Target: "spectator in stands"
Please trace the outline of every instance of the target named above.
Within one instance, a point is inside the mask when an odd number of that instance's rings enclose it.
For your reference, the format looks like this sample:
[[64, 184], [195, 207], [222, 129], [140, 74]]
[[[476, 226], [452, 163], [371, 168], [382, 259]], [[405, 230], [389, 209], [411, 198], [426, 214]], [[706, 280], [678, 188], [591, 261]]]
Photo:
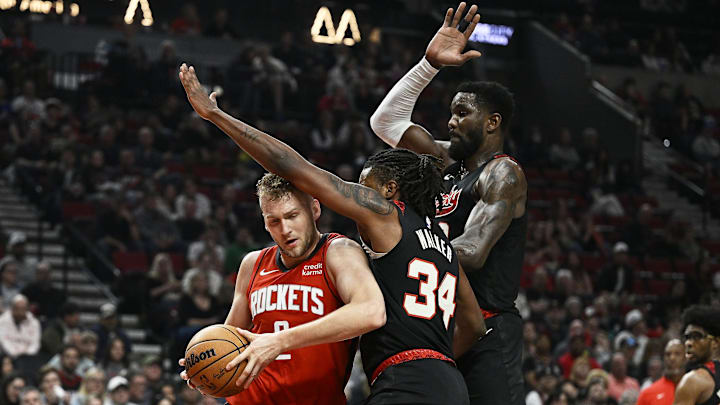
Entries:
[[[77, 338], [72, 341], [78, 349], [79, 353], [79, 360], [76, 369], [76, 373], [81, 376], [82, 376], [90, 369], [96, 366], [95, 355], [97, 344], [97, 337], [95, 333], [90, 331], [83, 331], [75, 335]], [[61, 368], [62, 353], [57, 353], [48, 361], [47, 366], [57, 370]]]
[[117, 143], [117, 132], [115, 127], [109, 123], [103, 125], [100, 129], [97, 139], [97, 144], [103, 155], [104, 160], [107, 165], [111, 167], [116, 167], [119, 163], [119, 151], [120, 149]]
[[611, 217], [621, 217], [625, 215], [625, 211], [620, 201], [613, 191], [613, 187], [609, 184], [599, 184], [590, 191], [593, 202], [590, 208], [590, 213], [596, 216]]
[[615, 339], [615, 347], [619, 348], [622, 341], [629, 338], [633, 339], [636, 343], [637, 347], [633, 357], [628, 359], [634, 369], [639, 368], [644, 359], [647, 346], [649, 339], [646, 334], [647, 332], [647, 327], [642, 312], [637, 309], [633, 309], [626, 314], [625, 319], [625, 329], [618, 334]]
[[225, 248], [221, 245], [222, 241], [222, 234], [220, 228], [215, 224], [210, 224], [205, 230], [201, 238], [201, 240], [192, 242], [188, 248], [187, 256], [189, 264], [194, 267], [200, 267], [201, 254], [205, 252], [211, 252], [212, 254], [211, 260], [214, 267], [218, 264], [223, 265], [225, 258]]
[[78, 390], [82, 382], [82, 375], [78, 371], [78, 367], [80, 360], [80, 353], [77, 347], [72, 345], [65, 345], [61, 352], [60, 367], [56, 369], [63, 389], [73, 392]]
[[205, 231], [205, 224], [202, 220], [198, 219], [196, 213], [198, 208], [196, 201], [187, 199], [183, 204], [182, 212], [177, 215], [174, 221], [178, 229], [179, 229], [182, 240], [189, 243], [197, 240]]
[[607, 378], [599, 377], [591, 378], [588, 384], [588, 398], [587, 405], [615, 405], [618, 403], [608, 394], [608, 382]]
[[531, 164], [541, 166], [548, 163], [549, 157], [549, 153], [547, 143], [539, 126], [537, 125], [533, 125], [530, 130], [530, 136], [528, 142], [522, 148], [522, 161]]
[[169, 255], [165, 253], [158, 253], [153, 260], [148, 276], [148, 281], [149, 303], [152, 308], [158, 306], [166, 308], [163, 310], [167, 311], [169, 305], [176, 302], [179, 298], [181, 291], [181, 283], [177, 280], [171, 259]]
[[179, 306], [179, 318], [184, 325], [194, 329], [206, 326], [219, 321], [222, 310], [218, 308], [217, 301], [211, 291], [207, 272], [199, 271], [189, 275], [188, 280], [189, 286], [181, 298]]
[[105, 206], [103, 210], [99, 213], [96, 228], [96, 239], [104, 251], [110, 256], [112, 252], [119, 251], [124, 252], [141, 250], [142, 245], [142, 241], [136, 220], [130, 211], [128, 205], [120, 193], [114, 193], [104, 200]]
[[148, 246], [150, 251], [182, 251], [182, 244], [180, 240], [180, 233], [174, 222], [161, 211], [158, 207], [159, 196], [152, 192], [147, 192], [143, 199], [143, 204], [134, 212], [134, 216], [137, 223], [138, 229], [145, 245]]
[[34, 281], [36, 278], [36, 274], [37, 260], [33, 257], [28, 256], [26, 253], [27, 238], [25, 233], [21, 231], [15, 231], [11, 233], [6, 246], [7, 251], [4, 260], [8, 260], [11, 259], [15, 261], [18, 267], [18, 283], [23, 287]]
[[157, 355], [150, 354], [145, 357], [141, 363], [143, 375], [145, 376], [148, 389], [152, 392], [160, 392], [165, 382], [163, 379], [163, 360]]
[[716, 169], [720, 167], [720, 142], [717, 135], [717, 125], [714, 118], [707, 116], [705, 120], [703, 128], [699, 135], [695, 139], [692, 145], [693, 154], [700, 163], [711, 163]]
[[102, 368], [106, 373], [108, 378], [112, 378], [116, 376], [125, 376], [130, 368], [129, 353], [123, 339], [116, 337], [110, 340], [106, 353], [103, 355]]
[[79, 334], [80, 309], [78, 305], [73, 302], [67, 302], [60, 308], [60, 317], [51, 321], [43, 330], [41, 343], [42, 343], [42, 351], [52, 356], [60, 352], [64, 346], [76, 342], [75, 334]]
[[45, 368], [40, 371], [39, 382], [39, 387], [43, 394], [44, 401], [45, 405], [65, 405], [70, 402], [71, 394], [67, 392], [62, 388], [59, 376], [56, 370], [51, 368]]
[[191, 178], [187, 178], [184, 183], [184, 188], [182, 193], [175, 199], [175, 210], [181, 218], [185, 216], [186, 212], [185, 208], [185, 202], [189, 200], [194, 201], [196, 205], [196, 209], [194, 213], [194, 219], [203, 220], [211, 215], [211, 203], [207, 196], [198, 191], [196, 182]]
[[332, 113], [328, 111], [321, 111], [318, 115], [318, 124], [311, 132], [310, 136], [312, 147], [314, 151], [327, 151], [333, 148], [336, 140], [336, 129]]
[[555, 167], [567, 170], [572, 170], [578, 167], [581, 160], [580, 156], [576, 148], [573, 144], [571, 134], [568, 128], [562, 128], [559, 137], [559, 142], [551, 145], [549, 155], [550, 162]]
[[106, 400], [105, 405], [135, 405], [129, 401], [129, 386], [128, 382], [126, 378], [121, 376], [116, 376], [111, 378], [108, 382], [107, 389], [108, 400]]
[[673, 401], [676, 387], [683, 375], [685, 370], [685, 349], [683, 343], [678, 339], [672, 339], [666, 345], [664, 351], [664, 367], [663, 376], [648, 387], [642, 390], [638, 399], [637, 405], [648, 405], [660, 403], [665, 404], [671, 404]]
[[154, 147], [155, 137], [153, 130], [147, 126], [142, 126], [138, 132], [138, 137], [139, 145], [135, 150], [135, 160], [137, 165], [142, 168], [145, 175], [152, 176], [153, 178], [157, 178], [164, 173], [162, 163], [162, 157]]
[[6, 377], [10, 375], [14, 372], [16, 368], [14, 363], [14, 359], [8, 355], [0, 351], [0, 382]]
[[252, 68], [256, 71], [252, 81], [256, 86], [260, 86], [263, 92], [270, 94], [274, 106], [275, 118], [281, 121], [284, 119], [285, 95], [288, 91], [292, 93], [297, 92], [298, 86], [297, 82], [285, 63], [279, 59], [271, 55], [269, 46], [263, 44], [257, 47], [255, 55], [252, 61]]
[[544, 238], [548, 241], [554, 240], [558, 242], [563, 249], [568, 250], [579, 250], [580, 246], [578, 242], [580, 239], [580, 229], [578, 225], [569, 213], [567, 200], [561, 199], [553, 201], [553, 210], [551, 218], [547, 222], [545, 229], [546, 234]]
[[10, 308], [5, 311], [0, 317], [0, 346], [5, 353], [15, 359], [21, 356], [32, 356], [38, 353], [40, 348], [41, 326], [39, 322], [28, 309], [29, 304], [27, 298], [20, 294], [18, 294], [12, 299]]
[[58, 315], [65, 301], [65, 294], [59, 289], [53, 286], [51, 276], [51, 264], [47, 259], [37, 263], [35, 280], [22, 289], [22, 294], [28, 298], [33, 312], [42, 319], [52, 319]]
[[12, 299], [20, 293], [21, 287], [18, 281], [18, 263], [10, 257], [5, 257], [0, 262], [0, 303], [2, 308], [7, 308], [10, 306]]
[[236, 272], [243, 257], [248, 253], [259, 248], [259, 244], [254, 239], [252, 234], [247, 227], [241, 226], [236, 229], [234, 240], [225, 248], [225, 259], [224, 266], [225, 274], [233, 274]]
[[228, 10], [224, 8], [216, 9], [214, 16], [213, 23], [206, 28], [204, 34], [205, 36], [222, 38], [225, 39], [233, 39], [237, 38], [237, 34], [229, 21], [229, 15]]
[[20, 405], [43, 405], [43, 400], [42, 395], [39, 390], [39, 389], [35, 387], [30, 386], [22, 389], [19, 395]]
[[580, 334], [575, 333], [570, 339], [567, 351], [558, 358], [558, 363], [562, 369], [564, 377], [566, 378], [570, 377], [574, 362], [581, 357], [586, 358], [589, 362], [590, 368], [595, 369], [600, 367], [596, 360], [592, 357], [587, 347], [586, 338]]
[[27, 119], [44, 119], [45, 115], [45, 103], [36, 96], [36, 88], [35, 83], [31, 80], [29, 80], [24, 83], [23, 89], [23, 93], [15, 98], [12, 103], [12, 109], [14, 113]]
[[98, 343], [96, 355], [96, 359], [104, 359], [110, 347], [111, 340], [118, 338], [122, 340], [124, 344], [123, 350], [128, 353], [131, 349], [131, 342], [125, 331], [120, 328], [116, 305], [109, 303], [105, 303], [100, 308], [100, 322], [91, 328], [96, 334], [98, 338]]
[[627, 375], [627, 362], [623, 353], [617, 352], [612, 357], [610, 369], [611, 370], [608, 382], [608, 392], [609, 396], [619, 401], [624, 392], [628, 390], [632, 390], [639, 391], [639, 384], [636, 379]]
[[646, 374], [646, 378], [642, 382], [640, 386], [640, 390], [644, 390], [662, 377], [663, 362], [661, 357], [657, 355], [652, 355], [647, 361]]
[[179, 388], [180, 393], [177, 399], [176, 405], [194, 405], [198, 403], [202, 398], [200, 392], [190, 387], [188, 384], [182, 383]]
[[69, 405], [89, 405], [89, 400], [91, 396], [97, 396], [104, 397], [106, 380], [104, 370], [94, 367], [89, 369], [84, 373], [81, 385], [78, 391], [73, 394]]
[[528, 393], [525, 400], [526, 405], [542, 405], [549, 402], [548, 399], [555, 391], [560, 381], [561, 381], [562, 373], [559, 367], [555, 365], [549, 366], [540, 366], [535, 373], [538, 383], [535, 389]]
[[183, 34], [195, 36], [201, 34], [203, 30], [196, 6], [192, 3], [185, 3], [181, 9], [181, 15], [176, 18], [172, 21], [170, 29], [173, 34]]
[[129, 401], [138, 405], [151, 405], [152, 391], [148, 385], [147, 379], [143, 373], [133, 373], [128, 376], [129, 388]]
[[575, 252], [570, 252], [567, 257], [567, 261], [564, 267], [571, 271], [573, 282], [572, 289], [573, 293], [583, 297], [589, 297], [593, 295], [593, 283], [588, 270], [583, 267], [580, 261], [579, 255]]
[[629, 247], [625, 242], [620, 241], [615, 244], [613, 248], [613, 255], [612, 262], [606, 265], [601, 271], [599, 275], [597, 284], [599, 291], [606, 291], [618, 294], [623, 293], [629, 293], [632, 291], [634, 278], [634, 270], [629, 261], [628, 253]]
[[81, 182], [87, 194], [92, 195], [99, 192], [102, 187], [110, 181], [111, 174], [105, 163], [105, 155], [103, 151], [99, 149], [95, 149], [90, 152], [89, 158], [82, 167], [80, 173]]
[[25, 379], [18, 374], [10, 374], [0, 381], [0, 404], [10, 404], [15, 405], [19, 404], [19, 397], [21, 390], [25, 387], [26, 383]]

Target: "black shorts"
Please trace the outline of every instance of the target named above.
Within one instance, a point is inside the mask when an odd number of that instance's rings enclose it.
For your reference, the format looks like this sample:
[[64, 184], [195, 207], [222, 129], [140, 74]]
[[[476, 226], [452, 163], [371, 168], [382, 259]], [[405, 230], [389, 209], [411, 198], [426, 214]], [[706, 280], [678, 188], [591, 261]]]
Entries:
[[523, 323], [520, 316], [512, 313], [503, 313], [485, 320], [488, 329], [494, 329], [488, 335], [477, 343], [457, 361], [458, 367], [465, 379], [467, 386], [471, 405], [525, 405], [524, 382], [522, 370], [522, 353]]
[[448, 404], [459, 405], [469, 405], [468, 394], [462, 375], [455, 366], [443, 360], [431, 359], [419, 359], [391, 366], [384, 370], [377, 378], [371, 387], [371, 392], [364, 405], [385, 404], [405, 404], [444, 405]]

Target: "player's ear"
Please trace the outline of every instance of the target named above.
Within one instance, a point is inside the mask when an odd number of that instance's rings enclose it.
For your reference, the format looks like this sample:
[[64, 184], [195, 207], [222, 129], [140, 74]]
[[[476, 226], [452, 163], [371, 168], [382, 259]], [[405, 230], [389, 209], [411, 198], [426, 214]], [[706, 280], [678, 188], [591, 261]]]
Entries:
[[486, 132], [488, 133], [492, 133], [496, 131], [499, 131], [501, 123], [502, 123], [502, 117], [500, 114], [496, 113], [492, 113], [487, 117], [486, 124]]
[[313, 216], [314, 221], [317, 221], [321, 215], [321, 207], [320, 203], [317, 199], [313, 198], [311, 204], [311, 208]]
[[382, 194], [385, 199], [392, 200], [396, 199], [399, 191], [399, 186], [395, 180], [390, 180], [382, 186]]

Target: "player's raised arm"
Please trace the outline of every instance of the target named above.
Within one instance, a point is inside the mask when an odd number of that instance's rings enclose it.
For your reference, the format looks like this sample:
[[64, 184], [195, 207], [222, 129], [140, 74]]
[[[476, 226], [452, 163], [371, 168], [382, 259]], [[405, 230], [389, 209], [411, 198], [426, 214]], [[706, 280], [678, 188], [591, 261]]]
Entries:
[[235, 383], [247, 388], [256, 376], [281, 353], [303, 347], [346, 340], [353, 338], [381, 327], [386, 323], [385, 304], [382, 293], [370, 270], [366, 256], [360, 246], [355, 242], [343, 237], [333, 242], [328, 249], [325, 262], [328, 275], [335, 286], [339, 297], [346, 304], [336, 310], [313, 321], [274, 333], [256, 334], [240, 329], [239, 333], [250, 341], [249, 347], [227, 365], [226, 369], [230, 370], [247, 359], [247, 365]]
[[479, 338], [487, 333], [486, 326], [483, 317], [482, 312], [462, 266], [459, 267], [459, 280], [456, 298], [456, 303], [457, 307], [453, 343], [453, 353], [456, 359], [463, 355]]
[[463, 234], [452, 240], [453, 247], [456, 249], [461, 265], [469, 271], [475, 271], [483, 266], [490, 252], [496, 243], [505, 232], [514, 218], [518, 217], [517, 210], [524, 210], [524, 206], [527, 192], [527, 182], [523, 172], [518, 164], [508, 159], [498, 159], [490, 169], [486, 179], [481, 176], [475, 186], [476, 194], [482, 197], [478, 201], [468, 217]]
[[180, 78], [190, 103], [197, 113], [203, 118], [210, 121], [233, 139], [235, 143], [250, 155], [267, 170], [284, 178], [301, 190], [315, 197], [322, 203], [338, 213], [352, 219], [362, 228], [373, 228], [381, 232], [387, 223], [387, 216], [398, 216], [393, 205], [374, 190], [358, 184], [344, 181], [335, 175], [313, 165], [285, 143], [229, 115], [217, 107], [214, 92], [209, 97], [199, 82], [193, 67], [188, 68], [184, 62], [180, 69]]
[[419, 95], [443, 66], [458, 66], [473, 58], [481, 56], [480, 52], [473, 50], [462, 53], [480, 18], [476, 5], [471, 6], [464, 18], [469, 25], [462, 33], [458, 28], [466, 6], [463, 1], [458, 7], [456, 12], [451, 8], [447, 10], [443, 24], [430, 42], [426, 50], [425, 57], [394, 85], [370, 119], [371, 127], [376, 135], [392, 147], [400, 147], [412, 150], [418, 153], [432, 154], [443, 159], [446, 165], [450, 164], [447, 150], [449, 146], [448, 142], [434, 140], [431, 134], [424, 128], [411, 121], [411, 115]]

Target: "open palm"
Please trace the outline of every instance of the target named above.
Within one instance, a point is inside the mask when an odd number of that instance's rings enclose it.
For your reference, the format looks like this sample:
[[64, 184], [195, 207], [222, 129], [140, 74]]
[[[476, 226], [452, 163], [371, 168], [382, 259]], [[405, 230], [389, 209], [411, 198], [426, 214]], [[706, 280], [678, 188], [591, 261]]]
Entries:
[[477, 10], [477, 5], [471, 6], [465, 17], [465, 21], [470, 23], [463, 33], [457, 27], [461, 20], [466, 5], [463, 1], [458, 7], [456, 13], [451, 7], [447, 12], [442, 26], [430, 42], [426, 50], [426, 58], [431, 64], [437, 68], [444, 66], [459, 66], [466, 62], [467, 60], [481, 56], [480, 52], [473, 50], [462, 53], [465, 47], [469, 38], [480, 19], [480, 15], [476, 14]]

